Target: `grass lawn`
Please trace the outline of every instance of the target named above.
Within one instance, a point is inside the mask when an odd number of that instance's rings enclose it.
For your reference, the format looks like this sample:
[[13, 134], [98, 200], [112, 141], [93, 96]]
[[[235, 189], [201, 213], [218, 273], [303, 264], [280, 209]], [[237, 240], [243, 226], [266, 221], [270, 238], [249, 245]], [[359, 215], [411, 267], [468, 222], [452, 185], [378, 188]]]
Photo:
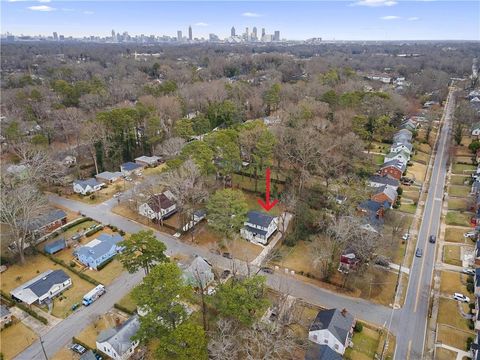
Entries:
[[[439, 321], [438, 327], [437, 340], [447, 345], [449, 345], [462, 350], [466, 350], [466, 342], [469, 336], [475, 338], [475, 332], [468, 330], [464, 331], [460, 331], [459, 329], [443, 325]], [[453, 357], [448, 359], [454, 359]], [[465, 322], [467, 321], [463, 319]]]
[[462, 211], [467, 210], [468, 202], [469, 201], [465, 198], [449, 198], [448, 203], [448, 210], [458, 210]]
[[98, 204], [106, 201], [112, 198], [115, 193], [125, 191], [131, 188], [133, 182], [120, 180], [115, 183], [109, 185], [96, 192], [91, 195], [84, 196], [80, 194], [75, 193], [70, 195], [66, 195], [67, 198], [89, 204]]
[[445, 324], [467, 332], [474, 332], [468, 329], [468, 321], [462, 317], [458, 311], [457, 305], [457, 301], [452, 300], [443, 298], [440, 298], [439, 301], [438, 324]]
[[384, 162], [384, 156], [382, 155], [376, 154], [372, 154], [372, 156], [373, 160], [376, 165], [382, 165]]
[[428, 164], [428, 163], [430, 156], [429, 154], [422, 152], [415, 152], [415, 153], [412, 158], [412, 160], [423, 164]]
[[457, 353], [453, 351], [444, 348], [438, 347], [435, 350], [435, 360], [451, 360], [455, 358]]
[[464, 163], [471, 164], [472, 162], [472, 155], [468, 156], [455, 156], [455, 160], [454, 158], [455, 163]]
[[359, 333], [355, 332], [352, 338], [353, 348], [348, 348], [345, 353], [345, 358], [349, 359], [362, 360], [367, 360], [374, 359], [377, 352], [379, 346], [380, 334], [379, 332], [373, 329], [364, 326], [362, 332]]
[[156, 167], [148, 167], [143, 170], [143, 175], [146, 176], [154, 176], [159, 174], [163, 172], [167, 167], [166, 163], [162, 163], [164, 164], [161, 164]]
[[444, 251], [443, 258], [443, 262], [449, 264], [458, 266], [462, 266], [462, 262], [460, 258], [461, 251], [460, 246], [456, 245], [445, 245], [443, 249]]
[[450, 196], [462, 197], [466, 197], [469, 196], [471, 188], [468, 186], [453, 185], [451, 186], [450, 186], [448, 191]]
[[406, 190], [405, 187], [402, 194], [402, 198], [407, 198], [413, 200], [414, 202], [418, 202], [419, 198], [419, 191], [417, 190], [415, 190], [415, 188], [408, 187], [406, 188], [410, 190]]
[[424, 153], [430, 154], [431, 152], [431, 148], [429, 144], [425, 143], [415, 143], [414, 148], [415, 146], [415, 150], [420, 151]]
[[398, 209], [399, 210], [406, 213], [410, 214], [414, 214], [416, 212], [417, 206], [414, 204], [404, 204], [402, 203]]
[[427, 165], [421, 164], [417, 162], [412, 162], [413, 165], [407, 167], [407, 177], [409, 177], [413, 179], [418, 182], [423, 183], [426, 173], [427, 169]]
[[461, 229], [459, 228], [451, 228], [447, 227], [446, 229], [445, 236], [445, 241], [450, 242], [461, 243], [465, 243], [464, 233], [470, 230], [470, 228]]
[[471, 174], [476, 168], [477, 167], [473, 165], [459, 164], [454, 164], [452, 167], [452, 172], [455, 174], [463, 175], [467, 174]]
[[24, 265], [20, 265], [16, 264], [9, 267], [7, 271], [1, 274], [1, 289], [7, 293], [27, 281], [35, 277], [40, 273], [50, 269], [53, 270], [61, 269], [71, 277], [73, 285], [59, 296], [54, 299], [52, 315], [57, 317], [64, 318], [68, 316], [71, 312], [71, 306], [76, 303], [80, 303], [84, 294], [94, 288], [93, 285], [80, 278], [75, 274], [55, 263], [41, 254], [28, 256]]
[[75, 337], [84, 343], [92, 348], [96, 348], [96, 339], [100, 332], [108, 328], [113, 327], [122, 323], [127, 319], [123, 317], [116, 312], [114, 314], [110, 312], [110, 313], [105, 314], [91, 320], [93, 321], [77, 335]]
[[21, 322], [16, 322], [16, 323], [4, 329], [0, 333], [0, 350], [3, 355], [5, 360], [11, 359], [30, 345], [38, 339], [37, 335], [30, 329]]
[[466, 287], [464, 284], [467, 278], [467, 275], [456, 272], [446, 271], [441, 271], [441, 276], [440, 291], [444, 293], [451, 294], [455, 292], [467, 293]]
[[469, 183], [470, 179], [470, 177], [469, 176], [459, 175], [452, 175], [450, 178], [450, 183], [453, 185], [465, 185]]
[[[264, 212], [263, 208], [260, 205], [257, 200], [261, 197], [252, 194], [246, 193], [244, 193], [249, 209], [250, 210], [255, 210]], [[268, 214], [275, 216], [279, 216], [280, 214], [284, 212], [284, 208], [281, 203], [280, 203], [270, 210]]]
[[448, 210], [446, 217], [445, 222], [447, 225], [468, 226], [470, 225], [470, 221], [472, 214], [467, 212], [449, 211]]
[[131, 293], [130, 293], [126, 295], [116, 303], [119, 305], [127, 309], [128, 310], [132, 311], [132, 312], [136, 310], [137, 306], [133, 299], [131, 295]]

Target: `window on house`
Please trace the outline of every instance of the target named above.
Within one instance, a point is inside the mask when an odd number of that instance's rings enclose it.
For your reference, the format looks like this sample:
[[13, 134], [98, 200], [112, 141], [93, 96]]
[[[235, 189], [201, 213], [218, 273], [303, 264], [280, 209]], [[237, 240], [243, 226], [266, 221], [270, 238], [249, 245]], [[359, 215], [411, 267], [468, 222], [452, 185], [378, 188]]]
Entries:
[[337, 351], [339, 349], [339, 345], [338, 344], [334, 344], [336, 345], [334, 346]]
[[328, 344], [328, 339], [324, 339], [324, 343], [327, 344]]
[[318, 340], [318, 336], [315, 334], [314, 336], [313, 334], [313, 339], [316, 340]]

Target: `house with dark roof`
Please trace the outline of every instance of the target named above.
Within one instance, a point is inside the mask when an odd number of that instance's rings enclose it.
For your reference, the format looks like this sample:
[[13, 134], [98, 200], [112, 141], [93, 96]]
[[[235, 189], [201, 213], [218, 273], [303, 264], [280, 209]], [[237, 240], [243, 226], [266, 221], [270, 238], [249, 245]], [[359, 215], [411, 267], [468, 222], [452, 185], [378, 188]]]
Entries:
[[334, 309], [319, 311], [314, 321], [310, 327], [308, 336], [309, 340], [320, 345], [326, 345], [339, 354], [343, 355], [346, 349], [349, 345], [353, 334], [353, 330], [356, 322], [354, 317], [345, 309], [342, 310]]
[[268, 243], [268, 240], [273, 233], [277, 230], [277, 218], [260, 211], [249, 211], [247, 214], [247, 221], [244, 222], [244, 227], [240, 231], [241, 236], [246, 239], [252, 242], [259, 243], [264, 245]]
[[51, 232], [63, 225], [67, 223], [67, 214], [65, 211], [58, 209], [52, 209], [37, 217], [31, 221], [28, 225], [28, 230], [32, 232], [38, 236], [42, 236]]
[[0, 328], [2, 328], [2, 329], [12, 321], [12, 315], [7, 306], [0, 304]]
[[123, 237], [118, 234], [110, 234], [102, 233], [95, 239], [94, 239], [85, 245], [74, 250], [73, 254], [80, 262], [91, 269], [95, 269], [103, 263], [113, 257], [119, 252], [121, 252], [123, 248], [118, 245], [119, 242], [123, 241]]
[[411, 143], [406, 141], [402, 141], [404, 142], [396, 142], [393, 144], [392, 145], [390, 151], [392, 153], [404, 152], [410, 154], [412, 153], [413, 147]]
[[196, 256], [189, 265], [186, 265], [183, 270], [183, 277], [185, 280], [185, 282], [195, 288], [199, 288], [200, 287], [204, 289], [214, 281], [214, 277], [213, 268], [211, 264], [201, 256]]
[[374, 187], [390, 186], [396, 190], [400, 185], [400, 184], [399, 180], [393, 178], [388, 176], [387, 176], [374, 175], [369, 178], [369, 186]]
[[395, 160], [389, 161], [384, 163], [379, 171], [379, 174], [383, 176], [389, 176], [395, 179], [400, 180], [407, 167], [405, 162], [400, 161], [396, 159]]
[[305, 355], [304, 360], [342, 360], [342, 355], [333, 350], [327, 345], [322, 345], [315, 343], [309, 342], [307, 351]]
[[415, 131], [416, 130], [418, 125], [414, 120], [410, 118], [402, 122], [400, 126], [401, 129], [406, 129], [411, 131]]
[[95, 175], [95, 177], [99, 183], [100, 182], [107, 184], [111, 184], [122, 179], [123, 175], [121, 172], [115, 172], [105, 171]]
[[123, 175], [125, 176], [129, 176], [133, 174], [134, 173], [139, 174], [144, 167], [144, 165], [132, 162], [128, 162], [121, 165], [120, 164], [120, 169]]
[[72, 279], [62, 270], [47, 270], [13, 290], [10, 293], [13, 299], [23, 302], [28, 305], [35, 303], [42, 304], [47, 302], [54, 297], [61, 293], [72, 285]]
[[398, 194], [395, 188], [385, 185], [380, 187], [375, 188], [375, 192], [372, 194], [371, 199], [372, 200], [377, 202], [383, 204], [387, 201], [390, 205], [394, 204], [397, 198]]
[[113, 359], [124, 360], [129, 359], [134, 353], [139, 343], [139, 341], [133, 338], [140, 328], [140, 323], [138, 315], [134, 315], [127, 320], [122, 324], [118, 326], [104, 330], [96, 337], [96, 348], [104, 353]]
[[480, 297], [480, 268], [476, 268], [475, 270], [474, 283], [475, 287], [475, 291], [474, 292], [476, 297]]
[[393, 139], [394, 143], [398, 138], [404, 138], [409, 140], [410, 141], [412, 140], [413, 136], [413, 132], [407, 129], [400, 129], [400, 130], [396, 132], [393, 136]]
[[148, 218], [152, 220], [161, 220], [167, 218], [172, 215], [177, 211], [177, 207], [172, 195], [168, 192], [164, 192], [162, 193], [153, 195], [144, 203], [139, 206], [139, 214]]
[[105, 183], [97, 181], [97, 180], [93, 178], [88, 178], [90, 179], [82, 180], [75, 180], [73, 183], [73, 191], [82, 195], [88, 195], [94, 192], [101, 190], [101, 188], [105, 186]]
[[162, 159], [161, 157], [155, 156], [142, 156], [135, 158], [135, 163], [143, 166], [144, 167], [155, 167], [161, 163]]

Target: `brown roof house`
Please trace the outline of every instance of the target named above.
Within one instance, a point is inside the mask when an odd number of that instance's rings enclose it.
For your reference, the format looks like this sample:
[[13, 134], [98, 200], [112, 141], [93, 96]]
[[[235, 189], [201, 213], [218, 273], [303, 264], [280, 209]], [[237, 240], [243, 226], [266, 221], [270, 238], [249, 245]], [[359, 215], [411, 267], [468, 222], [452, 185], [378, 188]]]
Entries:
[[144, 203], [139, 206], [139, 214], [148, 218], [152, 220], [161, 220], [166, 218], [172, 215], [177, 211], [177, 207], [174, 201], [174, 199], [171, 193], [167, 191], [162, 193], [153, 195]]

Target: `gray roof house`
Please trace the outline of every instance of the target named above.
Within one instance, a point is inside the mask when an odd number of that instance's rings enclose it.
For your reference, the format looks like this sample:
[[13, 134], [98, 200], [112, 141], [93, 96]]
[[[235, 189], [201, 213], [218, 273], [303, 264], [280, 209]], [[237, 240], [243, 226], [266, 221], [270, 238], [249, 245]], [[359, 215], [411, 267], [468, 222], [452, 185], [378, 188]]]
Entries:
[[339, 354], [343, 355], [350, 342], [351, 337], [353, 333], [353, 329], [355, 325], [355, 318], [345, 309], [342, 310], [334, 309], [324, 310], [319, 312], [309, 329], [309, 340], [320, 345], [326, 345]]
[[85, 195], [98, 191], [105, 185], [103, 182], [100, 182], [93, 178], [88, 178], [90, 179], [82, 180], [77, 180], [73, 181], [73, 191], [80, 194]]
[[396, 132], [393, 136], [394, 143], [397, 139], [402, 138], [410, 140], [410, 142], [413, 137], [413, 135], [411, 131], [407, 129], [400, 129], [400, 130]]
[[29, 281], [14, 289], [10, 293], [15, 300], [21, 301], [29, 305], [37, 302], [41, 304], [46, 302], [50, 299], [62, 292], [72, 285], [71, 278], [62, 270], [47, 270]]
[[2, 328], [6, 325], [10, 323], [12, 320], [12, 315], [7, 306], [0, 304], [0, 328]]
[[138, 315], [134, 315], [118, 327], [110, 328], [103, 331], [99, 334], [96, 340], [96, 345], [97, 349], [103, 352], [113, 359], [120, 359], [125, 360], [132, 356], [135, 349], [138, 345], [138, 341], [132, 339], [139, 329], [140, 324]]
[[117, 181], [123, 177], [123, 174], [120, 172], [113, 172], [105, 171], [95, 175], [95, 177], [99, 182], [110, 183]]
[[260, 243], [265, 245], [270, 237], [277, 229], [277, 218], [260, 211], [249, 211], [247, 214], [247, 220], [244, 222], [244, 226], [241, 230], [241, 236], [250, 241]]
[[342, 360], [342, 355], [333, 350], [327, 345], [321, 345], [316, 343], [310, 342], [307, 351], [305, 355], [304, 360]]
[[379, 187], [387, 185], [396, 189], [400, 186], [400, 182], [396, 179], [386, 176], [374, 175], [369, 178], [369, 185], [372, 187]]
[[97, 267], [114, 256], [123, 249], [117, 245], [124, 238], [118, 234], [110, 234], [102, 233], [95, 239], [94, 239], [85, 245], [78, 248], [74, 251], [74, 256], [83, 264], [93, 269], [97, 269]]
[[200, 256], [196, 256], [188, 267], [185, 268], [183, 272], [183, 276], [187, 283], [195, 287], [199, 287], [199, 281], [204, 289], [206, 287], [214, 280], [214, 274], [212, 270], [212, 265], [206, 260]]
[[375, 188], [375, 191], [371, 198], [374, 201], [376, 201], [380, 203], [384, 203], [386, 201], [391, 204], [392, 204], [396, 201], [398, 194], [395, 188], [394, 188], [387, 185]]

